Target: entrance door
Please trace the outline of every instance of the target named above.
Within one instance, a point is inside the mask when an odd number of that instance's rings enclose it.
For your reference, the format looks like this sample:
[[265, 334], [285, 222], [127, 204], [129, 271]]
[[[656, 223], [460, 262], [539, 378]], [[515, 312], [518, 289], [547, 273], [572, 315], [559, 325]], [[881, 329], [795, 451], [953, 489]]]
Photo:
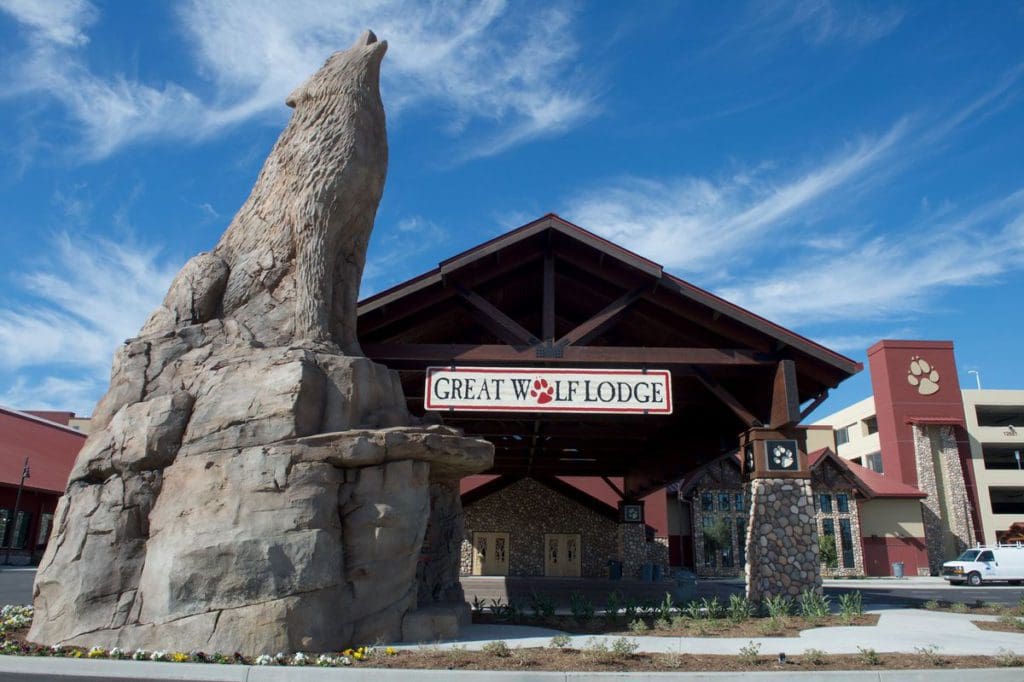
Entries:
[[473, 559], [473, 575], [484, 575], [503, 576], [508, 575], [509, 563], [508, 553], [509, 549], [509, 533], [481, 532], [474, 532], [473, 537], [474, 554]]
[[581, 573], [580, 546], [580, 534], [545, 534], [544, 538], [545, 556], [545, 575], [549, 577], [580, 577]]

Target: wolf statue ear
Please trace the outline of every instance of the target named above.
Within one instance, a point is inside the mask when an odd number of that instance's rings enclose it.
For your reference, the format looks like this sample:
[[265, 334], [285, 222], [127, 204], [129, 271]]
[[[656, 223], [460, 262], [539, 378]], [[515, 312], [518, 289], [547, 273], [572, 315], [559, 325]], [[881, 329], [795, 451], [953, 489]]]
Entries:
[[291, 92], [285, 101], [286, 105], [291, 108], [296, 108], [298, 102], [301, 97], [306, 86], [305, 81], [304, 83]]

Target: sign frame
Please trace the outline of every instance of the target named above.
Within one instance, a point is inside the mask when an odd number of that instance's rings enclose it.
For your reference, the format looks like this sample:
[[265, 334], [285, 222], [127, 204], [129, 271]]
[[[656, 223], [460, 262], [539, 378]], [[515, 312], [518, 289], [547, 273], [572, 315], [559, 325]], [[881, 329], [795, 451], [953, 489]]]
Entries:
[[[426, 368], [425, 377], [424, 407], [426, 411], [445, 412], [467, 411], [474, 412], [517, 412], [540, 413], [614, 414], [671, 415], [673, 410], [671, 371], [666, 369], [614, 369], [559, 367], [516, 367], [432, 366]], [[519, 375], [527, 380], [527, 385], [532, 388], [536, 380], [553, 380], [544, 387], [551, 395], [556, 396], [556, 377], [578, 377], [581, 382], [588, 378], [604, 377], [607, 382], [628, 377], [652, 377], [663, 389], [664, 401], [652, 407], [613, 405], [597, 405], [590, 407], [571, 405], [557, 405], [557, 398], [550, 398], [548, 403], [485, 405], [455, 404], [442, 398], [437, 398], [434, 393], [434, 379], [440, 373], [465, 373], [503, 375]]]

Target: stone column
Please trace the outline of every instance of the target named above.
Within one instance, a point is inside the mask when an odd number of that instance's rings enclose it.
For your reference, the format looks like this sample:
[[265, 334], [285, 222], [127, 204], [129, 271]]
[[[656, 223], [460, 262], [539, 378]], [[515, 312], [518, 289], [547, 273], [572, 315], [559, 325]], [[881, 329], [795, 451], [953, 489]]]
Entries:
[[938, 575], [943, 562], [952, 559], [966, 548], [975, 544], [972, 514], [953, 426], [946, 424], [939, 425], [913, 424], [914, 447], [919, 489], [928, 495], [922, 502], [922, 516], [927, 546], [929, 569], [933, 575]]
[[619, 553], [623, 566], [623, 578], [642, 578], [642, 566], [646, 559], [646, 541], [644, 524], [621, 522], [618, 527], [618, 545]]
[[795, 429], [775, 430], [755, 427], [741, 436], [744, 476], [749, 479], [751, 500], [746, 549], [746, 595], [751, 601], [760, 602], [768, 597], [780, 595], [795, 599], [805, 590], [821, 590], [819, 550], [811, 481], [802, 432]]
[[819, 567], [818, 535], [815, 523], [811, 482], [809, 478], [758, 478], [751, 481], [750, 518], [746, 549], [746, 597], [752, 601], [759, 602], [770, 596], [781, 595], [796, 598], [806, 589], [819, 590], [822, 585]]

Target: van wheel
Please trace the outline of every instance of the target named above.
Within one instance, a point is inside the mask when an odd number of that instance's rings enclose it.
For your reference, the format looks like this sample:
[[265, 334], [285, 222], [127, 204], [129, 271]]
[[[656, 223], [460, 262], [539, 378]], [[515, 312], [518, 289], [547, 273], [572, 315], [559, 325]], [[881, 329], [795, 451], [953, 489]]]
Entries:
[[980, 574], [976, 572], [973, 572], [968, 575], [967, 580], [968, 584], [972, 586], [977, 586], [981, 585], [982, 581]]

